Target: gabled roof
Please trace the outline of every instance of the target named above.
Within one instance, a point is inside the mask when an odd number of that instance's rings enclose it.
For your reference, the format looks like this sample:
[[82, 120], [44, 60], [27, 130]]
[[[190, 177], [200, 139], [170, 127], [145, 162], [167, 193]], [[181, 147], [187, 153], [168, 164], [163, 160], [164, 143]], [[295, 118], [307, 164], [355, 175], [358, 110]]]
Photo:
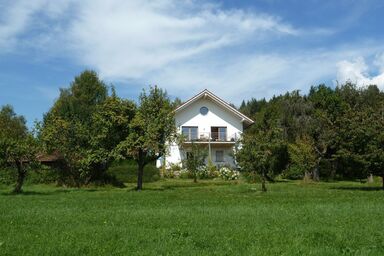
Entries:
[[210, 99], [227, 110], [231, 112], [240, 118], [242, 122], [244, 122], [248, 124], [249, 125], [254, 123], [254, 121], [240, 112], [225, 101], [220, 98], [208, 90], [206, 89], [204, 90], [188, 100], [174, 110], [177, 112], [185, 108], [201, 98], [208, 98]]

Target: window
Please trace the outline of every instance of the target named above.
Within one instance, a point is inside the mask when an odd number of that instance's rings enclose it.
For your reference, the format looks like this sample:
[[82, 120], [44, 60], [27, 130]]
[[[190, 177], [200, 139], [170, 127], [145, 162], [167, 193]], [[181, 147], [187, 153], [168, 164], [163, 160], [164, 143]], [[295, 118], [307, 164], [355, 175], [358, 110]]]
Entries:
[[197, 140], [198, 138], [198, 127], [191, 127], [183, 126], [182, 129], [182, 133], [186, 138], [186, 139], [190, 141], [193, 140]]
[[211, 127], [211, 136], [212, 140], [217, 141], [226, 141], [227, 139], [227, 127]]
[[202, 115], [206, 115], [208, 112], [208, 108], [204, 106], [200, 108], [200, 112]]
[[220, 150], [217, 150], [216, 153], [216, 162], [224, 162], [224, 151]]

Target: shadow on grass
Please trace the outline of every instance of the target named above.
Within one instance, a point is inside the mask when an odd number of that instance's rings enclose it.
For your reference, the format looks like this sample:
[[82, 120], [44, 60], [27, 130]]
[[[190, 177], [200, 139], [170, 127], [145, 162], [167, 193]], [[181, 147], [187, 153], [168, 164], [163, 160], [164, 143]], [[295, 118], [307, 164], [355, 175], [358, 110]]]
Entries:
[[[162, 191], [179, 189], [183, 188], [187, 188], [208, 187], [214, 187], [218, 186], [231, 185], [231, 183], [227, 182], [207, 182], [207, 180], [206, 180], [195, 183], [193, 181], [187, 182], [176, 182], [174, 183], [172, 182], [168, 184], [162, 184], [158, 186], [146, 186], [146, 184], [143, 185], [143, 187], [142, 191]], [[125, 189], [128, 191], [136, 191], [136, 186]]]
[[56, 195], [69, 193], [74, 192], [92, 192], [103, 191], [103, 189], [89, 188], [78, 188], [76, 189], [70, 188], [66, 189], [61, 189], [42, 191], [23, 191], [20, 193], [16, 193], [12, 191], [6, 192], [0, 192], [0, 196], [43, 196]]
[[15, 196], [19, 195], [21, 196], [46, 195], [53, 195], [63, 193], [68, 193], [72, 191], [70, 190], [56, 190], [52, 191], [40, 191], [42, 192], [36, 191], [24, 191], [20, 193], [16, 193], [11, 191], [12, 192], [4, 192], [0, 193], [0, 195], [5, 196]]
[[346, 186], [340, 186], [338, 187], [331, 187], [331, 189], [341, 190], [345, 190], [360, 191], [384, 191], [382, 187], [381, 186], [369, 187]]

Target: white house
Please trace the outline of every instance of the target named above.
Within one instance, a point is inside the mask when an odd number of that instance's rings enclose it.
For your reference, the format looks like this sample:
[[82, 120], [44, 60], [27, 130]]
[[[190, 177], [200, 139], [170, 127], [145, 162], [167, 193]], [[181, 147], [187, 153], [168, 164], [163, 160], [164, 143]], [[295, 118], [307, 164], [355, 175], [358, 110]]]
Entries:
[[175, 143], [171, 143], [168, 154], [165, 158], [158, 160], [157, 165], [159, 167], [165, 163], [168, 168], [171, 164], [181, 164], [183, 159], [187, 157], [188, 147], [192, 143], [200, 144], [202, 146], [206, 146], [208, 151], [207, 162], [209, 157], [216, 166], [226, 165], [235, 166], [235, 162], [233, 156], [233, 151], [236, 143], [244, 129], [255, 122], [230, 105], [226, 102], [207, 90], [202, 91], [178, 107], [175, 111], [175, 122], [178, 133], [182, 133], [187, 139], [181, 147]]

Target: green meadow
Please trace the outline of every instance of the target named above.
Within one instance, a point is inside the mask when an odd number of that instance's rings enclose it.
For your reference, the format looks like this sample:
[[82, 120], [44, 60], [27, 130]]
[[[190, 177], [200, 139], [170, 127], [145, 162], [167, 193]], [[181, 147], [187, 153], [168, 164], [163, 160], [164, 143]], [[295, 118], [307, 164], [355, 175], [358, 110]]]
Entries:
[[162, 180], [144, 184], [144, 190], [140, 192], [134, 191], [134, 183], [127, 183], [125, 188], [103, 187], [93, 187], [78, 189], [57, 187], [53, 185], [26, 185], [23, 194], [12, 196], [10, 186], [0, 185], [0, 255], [384, 255], [384, 233], [382, 229], [384, 218], [384, 192], [379, 189], [380, 183], [370, 185], [353, 182], [320, 183], [278, 182], [268, 185], [268, 192], [261, 193], [259, 184], [248, 184], [243, 182], [199, 181], [196, 185], [189, 180]]

